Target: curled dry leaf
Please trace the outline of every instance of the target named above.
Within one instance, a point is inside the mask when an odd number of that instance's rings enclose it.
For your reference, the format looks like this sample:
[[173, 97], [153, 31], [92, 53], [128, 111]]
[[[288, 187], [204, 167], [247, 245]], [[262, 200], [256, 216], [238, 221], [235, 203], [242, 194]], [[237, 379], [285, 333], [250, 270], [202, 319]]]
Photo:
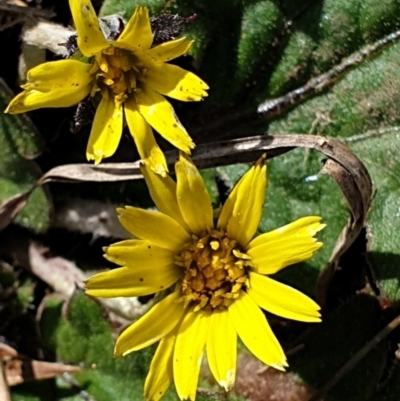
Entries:
[[50, 182], [64, 182], [68, 183], [79, 182], [113, 182], [139, 179], [143, 178], [140, 172], [140, 161], [130, 163], [106, 163], [96, 166], [88, 164], [73, 164], [58, 166], [50, 170], [39, 180], [37, 185], [41, 185]]
[[10, 346], [0, 343], [0, 361], [2, 362], [4, 369], [4, 375], [9, 386], [12, 386], [33, 380], [42, 380], [52, 378], [65, 373], [74, 373], [80, 371], [80, 368], [75, 366], [62, 364], [63, 363], [37, 361], [19, 353]]
[[57, 292], [62, 295], [65, 299], [69, 299], [78, 288], [82, 289], [85, 276], [81, 270], [72, 262], [60, 257], [56, 257], [46, 258], [41, 252], [37, 245], [31, 243], [29, 246], [29, 251], [30, 271], [53, 288]]
[[25, 192], [27, 193], [18, 194], [10, 198], [4, 202], [0, 206], [0, 231], [2, 230], [10, 224], [25, 206], [32, 191]]

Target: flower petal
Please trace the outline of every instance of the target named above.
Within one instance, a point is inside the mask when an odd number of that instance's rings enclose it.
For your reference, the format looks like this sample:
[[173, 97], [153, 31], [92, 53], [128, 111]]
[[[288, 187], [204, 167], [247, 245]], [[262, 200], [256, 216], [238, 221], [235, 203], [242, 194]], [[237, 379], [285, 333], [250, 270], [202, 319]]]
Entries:
[[139, 112], [134, 97], [129, 97], [124, 104], [125, 115], [129, 130], [134, 140], [140, 156], [143, 162], [156, 173], [165, 176], [168, 171], [168, 169], [165, 157], [155, 140], [152, 130], [150, 126]]
[[322, 217], [314, 216], [309, 216], [297, 220], [287, 225], [270, 232], [259, 235], [255, 239], [251, 241], [247, 248], [247, 254], [251, 257], [255, 271], [262, 274], [274, 274], [286, 266], [312, 258], [314, 252], [324, 245], [313, 237], [317, 232], [323, 229], [326, 225], [320, 223]]
[[110, 298], [121, 297], [135, 297], [153, 294], [168, 288], [182, 277], [183, 273], [182, 269], [173, 264], [168, 265], [161, 268], [154, 267], [151, 263], [135, 269], [123, 267], [96, 274], [85, 281], [85, 290], [88, 295], [96, 297]]
[[25, 90], [33, 90], [43, 92], [57, 91], [57, 94], [64, 90], [78, 90], [92, 82], [93, 77], [89, 72], [92, 67], [90, 64], [71, 59], [66, 60], [61, 60], [44, 63], [37, 66], [28, 71], [27, 76], [27, 83], [22, 86]]
[[156, 206], [161, 212], [171, 217], [189, 232], [190, 230], [183, 218], [178, 204], [176, 190], [177, 185], [169, 175], [162, 177], [158, 174], [156, 174], [144, 165], [140, 167], [150, 193], [150, 195]]
[[233, 188], [221, 209], [220, 216], [219, 214], [217, 225], [217, 229], [222, 229], [220, 228], [226, 229], [230, 218], [231, 218], [233, 211], [237, 198], [238, 191], [241, 185], [247, 174], [246, 172], [239, 180]]
[[198, 312], [188, 311], [183, 320], [179, 328], [175, 344], [175, 348], [173, 362], [173, 367], [174, 379], [177, 393], [181, 400], [195, 400], [197, 385], [201, 364], [201, 362], [207, 337], [207, 333], [210, 320], [210, 314], [206, 312]]
[[175, 251], [179, 251], [185, 243], [190, 240], [190, 235], [172, 218], [162, 213], [142, 209], [129, 206], [126, 206], [125, 209], [121, 208], [116, 209], [119, 215], [119, 219], [124, 228], [126, 229], [135, 236], [142, 239], [148, 240], [159, 247]]
[[286, 318], [306, 322], [321, 322], [319, 310], [321, 308], [312, 299], [295, 289], [270, 278], [250, 271], [249, 282], [250, 280], [250, 286], [247, 292], [250, 297], [262, 308], [274, 314]]
[[174, 59], [187, 53], [192, 45], [194, 41], [190, 41], [183, 37], [178, 39], [166, 42], [156, 46], [148, 50], [146, 54], [152, 58], [155, 62], [159, 63], [163, 63]]
[[191, 148], [194, 148], [194, 144], [187, 132], [178, 119], [170, 103], [161, 95], [152, 89], [146, 86], [141, 92], [135, 93], [136, 102], [138, 106], [139, 111], [149, 124], [162, 136], [173, 145], [184, 152], [189, 153]]
[[115, 243], [105, 249], [105, 258], [110, 261], [125, 267], [134, 268], [138, 268], [143, 265], [151, 263], [154, 268], [159, 268], [173, 263], [174, 258], [174, 254], [172, 251], [156, 246], [151, 241], [133, 239], [131, 240], [126, 240]]
[[218, 383], [227, 392], [233, 388], [235, 382], [236, 370], [237, 348], [237, 334], [233, 324], [227, 311], [218, 311], [214, 310], [211, 316], [207, 339], [207, 357], [211, 372]]
[[271, 329], [264, 315], [261, 310], [248, 294], [243, 292], [240, 297], [233, 302], [228, 308], [228, 312], [238, 334], [241, 339], [248, 349], [259, 359], [264, 363], [279, 370], [284, 370], [284, 366], [287, 366], [285, 355], [277, 339]]
[[69, 90], [58, 91], [56, 90], [48, 92], [41, 92], [33, 90], [22, 92], [12, 99], [5, 111], [6, 113], [15, 114], [23, 113], [40, 108], [47, 108], [70, 107], [80, 102], [90, 93], [91, 85], [85, 85], [87, 86], [82, 86]]
[[232, 214], [228, 221], [227, 230], [228, 235], [238, 241], [238, 243], [244, 247], [248, 244], [256, 232], [261, 218], [264, 202], [266, 185], [267, 181], [266, 176], [266, 166], [264, 163], [265, 157], [261, 157], [245, 175], [239, 186], [235, 194], [236, 198], [234, 204]]
[[146, 76], [146, 85], [150, 86], [153, 89], [162, 94], [181, 101], [199, 101], [208, 95], [205, 89], [209, 89], [207, 84], [194, 74], [177, 66], [164, 63], [160, 65], [156, 64], [148, 68]]
[[182, 303], [176, 302], [180, 295], [177, 291], [168, 296], [158, 303], [153, 306], [147, 313], [121, 333], [116, 343], [114, 353], [115, 356], [126, 355], [131, 352], [139, 350], [151, 345], [170, 333], [180, 322], [185, 310]]
[[87, 160], [94, 160], [95, 164], [99, 164], [103, 158], [112, 156], [115, 152], [121, 139], [123, 127], [123, 112], [122, 105], [116, 102], [111, 98], [105, 98], [103, 97], [97, 109], [94, 119], [86, 151]]
[[158, 401], [163, 397], [173, 381], [173, 354], [176, 337], [176, 333], [175, 330], [161, 339], [151, 363], [144, 387], [144, 393], [146, 401]]
[[196, 167], [186, 154], [181, 153], [175, 165], [175, 169], [177, 178], [177, 197], [180, 210], [185, 221], [193, 234], [199, 235], [205, 231], [213, 228], [213, 211], [211, 201], [203, 180], [199, 172]]
[[92, 5], [90, 0], [69, 0], [70, 9], [71, 11], [78, 37], [78, 46], [83, 55], [89, 57], [97, 53], [106, 48], [110, 45], [105, 38], [100, 28], [98, 19]]
[[133, 14], [119, 37], [116, 42], [116, 46], [124, 48], [133, 51], [141, 50], [142, 51], [148, 50], [152, 44], [153, 38], [148, 10], [146, 7], [138, 7]]

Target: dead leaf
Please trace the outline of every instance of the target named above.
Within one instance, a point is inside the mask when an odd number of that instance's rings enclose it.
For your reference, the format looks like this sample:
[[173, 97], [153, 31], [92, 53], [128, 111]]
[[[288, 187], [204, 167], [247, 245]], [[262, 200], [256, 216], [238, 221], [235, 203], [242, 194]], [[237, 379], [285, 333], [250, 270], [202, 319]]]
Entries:
[[16, 195], [3, 202], [0, 206], [0, 231], [9, 225], [16, 217], [25, 206], [28, 200], [32, 190], [28, 191], [28, 192]]
[[60, 257], [56, 257], [46, 258], [41, 252], [39, 247], [32, 242], [29, 246], [29, 254], [30, 268], [31, 272], [49, 285], [57, 292], [61, 294], [65, 299], [69, 299], [77, 289], [83, 289], [83, 282], [86, 278], [82, 271], [72, 262]]
[[28, 381], [37, 380], [42, 380], [56, 377], [65, 373], [74, 373], [80, 371], [79, 367], [68, 365], [62, 363], [37, 361], [19, 353], [14, 349], [6, 344], [0, 343], [0, 360], [3, 364], [3, 369], [6, 381], [9, 386], [14, 386]]
[[0, 364], [0, 399], [3, 401], [11, 401], [11, 397], [10, 393], [6, 379], [5, 372], [5, 366], [2, 364]]
[[18, 356], [18, 352], [13, 348], [3, 343], [0, 343], [0, 361], [5, 361], [10, 360], [17, 357]]
[[131, 180], [143, 178], [140, 172], [140, 161], [130, 163], [106, 163], [96, 166], [89, 164], [73, 164], [58, 166], [49, 171], [38, 181], [38, 185], [50, 182], [63, 182], [67, 183], [82, 182], [114, 182]]

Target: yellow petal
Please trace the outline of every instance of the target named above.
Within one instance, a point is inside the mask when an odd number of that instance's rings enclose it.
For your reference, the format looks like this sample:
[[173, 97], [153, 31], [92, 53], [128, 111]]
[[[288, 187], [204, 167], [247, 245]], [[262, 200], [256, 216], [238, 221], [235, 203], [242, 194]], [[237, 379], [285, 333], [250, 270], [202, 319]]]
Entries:
[[201, 364], [201, 362], [207, 337], [207, 333], [210, 320], [210, 314], [205, 312], [198, 312], [188, 311], [183, 320], [179, 328], [175, 344], [175, 348], [173, 362], [173, 367], [174, 379], [177, 393], [181, 400], [195, 400], [197, 385]]
[[222, 208], [220, 214], [218, 218], [217, 227], [219, 229], [226, 229], [227, 226], [230, 218], [231, 218], [236, 201], [237, 197], [238, 191], [242, 183], [246, 176], [246, 174], [244, 174], [239, 180], [231, 191]]
[[122, 33], [119, 37], [116, 42], [116, 46], [124, 48], [133, 51], [139, 50], [144, 51], [149, 49], [152, 43], [153, 39], [151, 28], [149, 15], [147, 7], [138, 7], [128, 22], [124, 29]]
[[187, 232], [191, 231], [183, 219], [178, 203], [176, 191], [176, 184], [170, 176], [162, 177], [158, 174], [153, 173], [150, 169], [143, 165], [140, 167], [150, 193], [150, 195], [156, 206], [161, 212], [171, 217], [182, 226]]
[[316, 250], [322, 247], [323, 244], [313, 237], [317, 232], [323, 229], [326, 225], [320, 223], [322, 217], [314, 216], [309, 216], [297, 220], [287, 225], [270, 232], [260, 235], [250, 242], [247, 253], [252, 259], [254, 270], [259, 273], [264, 274], [273, 274], [285, 267], [311, 258]]
[[116, 343], [114, 353], [115, 356], [126, 355], [131, 352], [139, 350], [151, 345], [170, 333], [180, 322], [185, 310], [182, 303], [176, 302], [180, 295], [180, 292], [174, 292], [152, 307], [147, 313], [121, 333]]
[[236, 373], [237, 341], [237, 334], [229, 315], [227, 311], [218, 311], [214, 310], [211, 316], [207, 339], [207, 357], [211, 372], [218, 383], [227, 392], [231, 390], [234, 386]]
[[153, 89], [162, 94], [181, 101], [199, 101], [208, 95], [206, 91], [209, 88], [207, 84], [194, 74], [177, 66], [168, 64], [162, 64], [149, 67], [146, 76], [146, 85], [150, 86]]
[[161, 339], [151, 363], [144, 387], [144, 394], [146, 401], [158, 401], [163, 397], [173, 381], [173, 361], [172, 361], [176, 335], [175, 330]]
[[78, 37], [78, 46], [83, 55], [89, 57], [108, 47], [109, 45], [100, 28], [98, 19], [92, 5], [90, 0], [69, 0], [70, 9], [71, 11]]
[[121, 297], [136, 297], [154, 294], [168, 288], [182, 277], [183, 273], [182, 269], [173, 264], [168, 265], [161, 268], [155, 267], [150, 263], [134, 269], [126, 267], [122, 267], [105, 272], [99, 273], [89, 278], [85, 283], [85, 290], [87, 294], [96, 297], [110, 298]]
[[121, 208], [117, 209], [119, 215], [119, 219], [124, 228], [126, 229], [136, 237], [147, 240], [159, 247], [175, 251], [179, 251], [190, 239], [190, 235], [172, 218], [162, 213], [158, 212], [150, 211], [128, 206], [126, 206], [125, 209]]
[[279, 370], [284, 370], [284, 366], [287, 366], [285, 355], [278, 341], [272, 331], [264, 315], [261, 310], [248, 294], [243, 292], [240, 297], [233, 302], [228, 308], [228, 312], [238, 334], [241, 339], [248, 349], [259, 359], [264, 363]]
[[68, 90], [78, 90], [83, 87], [85, 87], [93, 81], [93, 76], [89, 72], [91, 68], [91, 64], [84, 63], [73, 59], [61, 60], [44, 63], [37, 66], [28, 71], [27, 76], [27, 83], [22, 86], [26, 91], [33, 90], [43, 92], [57, 91], [58, 95], [61, 91]]
[[123, 110], [121, 104], [114, 102], [114, 99], [103, 97], [97, 109], [93, 123], [86, 152], [87, 160], [94, 160], [95, 164], [99, 164], [103, 158], [112, 156], [115, 152], [121, 139], [123, 127]]
[[81, 101], [90, 93], [91, 85], [88, 85], [84, 87], [79, 87], [76, 89], [60, 91], [42, 92], [32, 90], [30, 91], [24, 91], [13, 98], [5, 111], [6, 113], [15, 114], [23, 113], [40, 108], [48, 108], [69, 107], [79, 103]]
[[213, 211], [210, 198], [201, 176], [195, 165], [185, 154], [181, 153], [178, 160], [175, 165], [175, 169], [177, 178], [177, 197], [180, 210], [185, 221], [193, 234], [199, 235], [205, 231], [213, 228]]
[[125, 115], [129, 130], [134, 140], [140, 156], [143, 162], [156, 173], [165, 176], [168, 171], [168, 169], [165, 157], [155, 140], [152, 130], [150, 126], [139, 112], [134, 97], [129, 97], [124, 104]]
[[131, 268], [138, 268], [145, 264], [151, 263], [154, 268], [162, 267], [173, 263], [174, 253], [171, 251], [157, 246], [149, 241], [132, 239], [133, 240], [126, 240], [115, 243], [105, 249], [106, 254], [104, 255], [106, 259], [117, 264]]
[[270, 278], [250, 271], [249, 281], [250, 279], [250, 286], [247, 292], [252, 299], [262, 308], [276, 315], [295, 320], [307, 322], [321, 322], [319, 310], [321, 308], [312, 299], [295, 289]]
[[189, 41], [184, 37], [178, 39], [166, 42], [156, 46], [148, 50], [146, 54], [152, 58], [154, 62], [160, 63], [167, 62], [187, 53], [192, 45], [194, 41]]
[[231, 216], [228, 221], [227, 232], [230, 237], [236, 239], [241, 246], [245, 247], [256, 233], [261, 217], [264, 203], [266, 184], [266, 167], [264, 163], [264, 157], [261, 157], [255, 164], [245, 175], [242, 181], [241, 180], [235, 193], [235, 200]]
[[162, 136], [173, 145], [184, 152], [189, 153], [191, 148], [194, 148], [194, 144], [187, 132], [178, 119], [170, 103], [160, 94], [148, 87], [145, 87], [141, 92], [135, 93], [136, 101], [139, 111], [149, 124]]

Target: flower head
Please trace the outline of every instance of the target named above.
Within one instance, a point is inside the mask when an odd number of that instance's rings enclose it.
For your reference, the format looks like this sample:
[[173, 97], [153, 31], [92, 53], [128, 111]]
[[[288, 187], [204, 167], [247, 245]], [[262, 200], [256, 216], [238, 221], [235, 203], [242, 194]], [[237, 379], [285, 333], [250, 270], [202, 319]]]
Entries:
[[44, 63], [30, 70], [27, 75], [27, 83], [21, 87], [25, 90], [12, 100], [6, 111], [10, 113], [21, 113], [44, 107], [68, 107], [78, 103], [90, 95], [98, 104], [87, 148], [87, 158], [98, 164], [103, 158], [111, 156], [115, 153], [121, 138], [124, 122], [126, 122], [137, 146], [141, 159], [155, 172], [165, 176], [167, 165], [163, 154], [155, 141], [151, 127], [177, 148], [187, 153], [195, 146], [192, 140], [176, 116], [172, 107], [163, 95], [183, 101], [198, 101], [207, 95], [208, 86], [194, 74], [167, 62], [186, 53], [193, 43], [183, 38], [163, 43], [152, 47], [153, 37], [147, 8], [138, 7], [115, 42], [107, 40], [102, 31], [90, 0], [69, 0], [70, 6], [78, 37], [77, 41], [81, 57]]
[[228, 392], [233, 386], [235, 379], [238, 335], [252, 353], [264, 363], [282, 371], [287, 365], [285, 355], [260, 308], [282, 317], [305, 322], [320, 322], [319, 306], [304, 294], [269, 277], [289, 265], [309, 259], [322, 245], [313, 236], [325, 226], [317, 216], [305, 217], [273, 231], [256, 235], [263, 208], [266, 185], [266, 168], [263, 157], [245, 174], [231, 192], [215, 224], [210, 199], [198, 170], [186, 155], [181, 154], [176, 164], [176, 184], [170, 177], [162, 178], [142, 165], [142, 171], [153, 199], [160, 212], [149, 211], [129, 206], [118, 210], [121, 224], [137, 238], [116, 243], [106, 249], [106, 258], [122, 267], [90, 277], [85, 284], [88, 295], [103, 297], [140, 296], [171, 288], [170, 293], [122, 333], [116, 342], [115, 355], [125, 355], [160, 341], [145, 383], [146, 400], [158, 401], [174, 380], [179, 398], [194, 400], [202, 356], [205, 350], [211, 371], [218, 383]]

